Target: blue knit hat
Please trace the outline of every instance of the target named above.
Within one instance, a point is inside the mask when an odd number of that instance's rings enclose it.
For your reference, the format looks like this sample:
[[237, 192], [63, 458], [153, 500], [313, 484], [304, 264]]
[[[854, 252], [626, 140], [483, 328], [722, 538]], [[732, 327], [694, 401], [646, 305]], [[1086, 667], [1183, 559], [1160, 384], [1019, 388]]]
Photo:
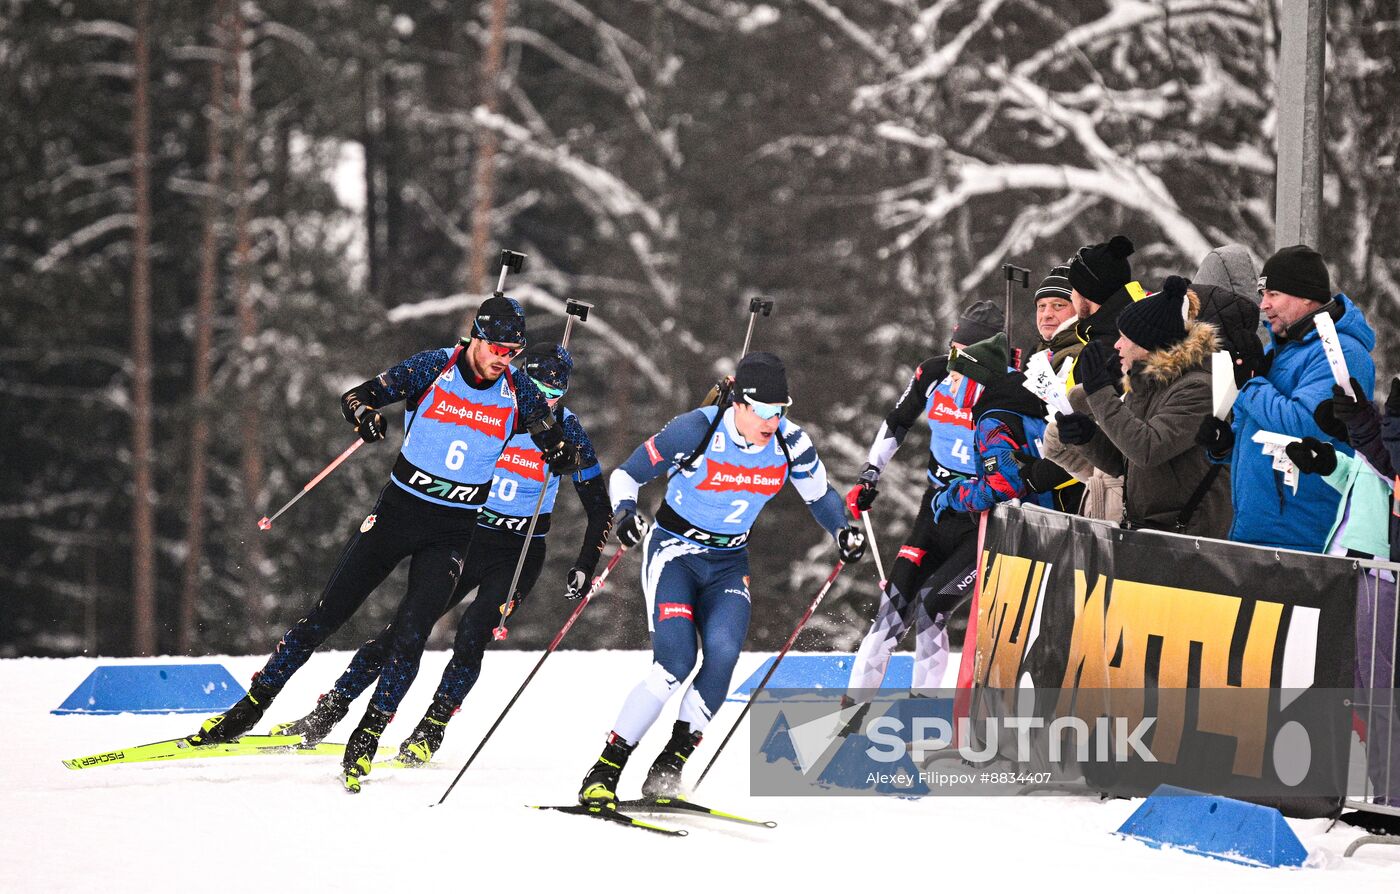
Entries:
[[523, 355], [523, 367], [527, 375], [536, 382], [552, 389], [567, 390], [573, 363], [571, 354], [567, 349], [557, 344], [547, 342], [529, 347]]
[[473, 327], [473, 337], [480, 337], [493, 342], [512, 344], [524, 344], [526, 340], [526, 326], [524, 309], [515, 299], [502, 295], [493, 295], [479, 307]]

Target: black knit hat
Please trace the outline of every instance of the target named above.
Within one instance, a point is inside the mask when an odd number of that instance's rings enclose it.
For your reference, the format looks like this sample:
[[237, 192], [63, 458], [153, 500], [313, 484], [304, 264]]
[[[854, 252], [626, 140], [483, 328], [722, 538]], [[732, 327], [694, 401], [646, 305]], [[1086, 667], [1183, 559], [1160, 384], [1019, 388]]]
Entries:
[[1071, 297], [1071, 287], [1069, 279], [1069, 268], [1066, 264], [1053, 268], [1034, 293], [1034, 300], [1036, 304], [1043, 299], [1055, 299], [1068, 301]]
[[766, 352], [751, 352], [741, 359], [737, 367], [735, 377], [735, 394], [738, 399], [774, 404], [785, 404], [790, 398], [784, 364], [776, 355]]
[[1120, 332], [1138, 346], [1150, 352], [1178, 344], [1186, 337], [1189, 312], [1189, 300], [1186, 293], [1190, 282], [1181, 276], [1168, 276], [1159, 291], [1125, 307], [1118, 316], [1117, 325]]
[[1131, 267], [1127, 259], [1135, 251], [1132, 242], [1124, 235], [1115, 235], [1108, 242], [1082, 247], [1069, 262], [1068, 279], [1073, 288], [1090, 301], [1100, 305], [1132, 279]]
[[1003, 309], [995, 302], [988, 300], [980, 300], [965, 308], [960, 315], [951, 337], [950, 341], [965, 345], [984, 340], [1004, 328], [1005, 317]]
[[1332, 296], [1329, 272], [1320, 254], [1308, 245], [1299, 244], [1283, 248], [1274, 253], [1265, 263], [1257, 285], [1261, 291], [1267, 289], [1322, 303], [1328, 302]]

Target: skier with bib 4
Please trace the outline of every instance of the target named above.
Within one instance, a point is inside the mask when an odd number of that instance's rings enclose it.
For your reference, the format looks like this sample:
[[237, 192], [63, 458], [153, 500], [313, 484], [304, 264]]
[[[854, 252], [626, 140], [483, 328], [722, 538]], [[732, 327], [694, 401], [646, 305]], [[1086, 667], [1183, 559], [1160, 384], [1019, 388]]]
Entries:
[[[651, 672], [629, 694], [597, 760], [583, 780], [578, 799], [584, 805], [615, 809], [618, 781], [631, 752], [696, 665], [697, 646], [704, 656], [693, 683], [684, 693], [670, 740], [651, 766], [642, 789], [644, 797], [670, 797], [679, 793], [682, 767], [701, 740], [704, 729], [723, 702], [748, 629], [751, 611], [747, 543], [756, 516], [789, 479], [821, 525], [834, 537], [843, 562], [855, 562], [864, 552], [864, 534], [848, 525], [840, 497], [830, 484], [811, 438], [785, 416], [791, 401], [782, 360], [768, 352], [745, 355], [736, 369], [732, 405], [703, 407], [674, 418], [657, 434], [645, 441], [609, 478], [618, 539], [628, 547], [643, 543], [642, 577], [653, 647]], [[650, 531], [636, 506], [641, 485], [668, 473], [666, 498]]]

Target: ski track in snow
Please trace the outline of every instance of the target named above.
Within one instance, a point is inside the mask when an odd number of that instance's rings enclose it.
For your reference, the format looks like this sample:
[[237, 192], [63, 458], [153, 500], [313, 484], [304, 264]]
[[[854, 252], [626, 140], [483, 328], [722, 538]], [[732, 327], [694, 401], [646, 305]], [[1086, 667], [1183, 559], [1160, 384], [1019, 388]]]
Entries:
[[[97, 664], [128, 663], [122, 659], [0, 659], [3, 727], [10, 736], [10, 770], [0, 805], [0, 891], [164, 892], [265, 887], [303, 892], [502, 887], [510, 890], [567, 884], [571, 890], [710, 890], [727, 882], [761, 890], [822, 891], [955, 885], [959, 890], [1033, 884], [1052, 890], [1084, 885], [1176, 893], [1193, 882], [1217, 891], [1392, 891], [1400, 880], [1400, 847], [1367, 847], [1348, 860], [1340, 855], [1362, 831], [1322, 820], [1289, 820], [1320, 868], [1273, 870], [1244, 867], [1124, 840], [1111, 834], [1141, 802], [1057, 798], [750, 798], [743, 735], [737, 736], [695, 800], [780, 824], [773, 831], [658, 815], [656, 823], [691, 829], [688, 839], [669, 839], [584, 818], [529, 810], [525, 804], [570, 803], [625, 695], [650, 665], [644, 652], [560, 652], [551, 658], [444, 806], [433, 806], [540, 653], [489, 652], [480, 680], [429, 768], [372, 773], [358, 797], [343, 793], [334, 757], [282, 755], [66, 770], [59, 759], [183, 735], [197, 728], [201, 715], [56, 716], [51, 713]], [[303, 715], [346, 665], [348, 652], [318, 654], [291, 680], [258, 729]], [[425, 711], [448, 654], [427, 654], [417, 684], [383, 738], [379, 757], [389, 758]], [[634, 796], [646, 767], [668, 736], [678, 699], [673, 700], [622, 776], [622, 797]], [[731, 702], [712, 725], [687, 774], [693, 782], [740, 708]], [[244, 685], [264, 657], [158, 658], [165, 663], [220, 662]], [[369, 700], [365, 695], [330, 739], [343, 742]], [[743, 681], [766, 655], [744, 654], [734, 680]]]

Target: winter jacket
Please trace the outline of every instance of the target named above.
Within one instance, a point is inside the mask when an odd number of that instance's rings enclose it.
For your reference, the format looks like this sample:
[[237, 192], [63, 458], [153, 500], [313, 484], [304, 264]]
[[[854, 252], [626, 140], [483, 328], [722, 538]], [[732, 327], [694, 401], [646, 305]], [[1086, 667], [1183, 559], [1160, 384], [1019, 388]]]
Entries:
[[[1082, 517], [1120, 523], [1124, 515], [1123, 478], [1103, 472], [1070, 445], [1064, 444], [1059, 438], [1057, 425], [1052, 422], [1047, 427], [1043, 438], [1044, 456], [1084, 484], [1085, 489], [1078, 513]], [[1069, 400], [1075, 411], [1089, 415], [1091, 411], [1081, 387], [1070, 391]]]
[[[1339, 494], [1317, 476], [1301, 475], [1296, 495], [1284, 482], [1283, 473], [1273, 470], [1272, 461], [1252, 439], [1260, 430], [1299, 438], [1309, 436], [1325, 440], [1350, 456], [1351, 448], [1325, 434], [1312, 418], [1320, 402], [1330, 398], [1333, 379], [1312, 316], [1296, 322], [1284, 336], [1272, 335], [1266, 351], [1267, 375], [1250, 378], [1241, 388], [1233, 407], [1235, 441], [1230, 460], [1234, 519], [1229, 538], [1233, 541], [1313, 552], [1323, 552], [1338, 508]], [[1333, 316], [1348, 368], [1369, 396], [1373, 389], [1375, 370], [1370, 354], [1375, 345], [1375, 334], [1351, 299], [1340, 293], [1319, 311]]]
[[1105, 387], [1086, 395], [1081, 386], [1076, 388], [1100, 429], [1087, 445], [1065, 445], [1107, 474], [1124, 476], [1124, 520], [1133, 526], [1175, 531], [1184, 507], [1209, 474], [1212, 480], [1183, 532], [1223, 539], [1230, 529], [1231, 513], [1228, 476], [1210, 472], [1212, 465], [1194, 441], [1203, 420], [1212, 413], [1211, 353], [1217, 348], [1217, 332], [1211, 324], [1193, 321], [1183, 342], [1150, 353], [1144, 361], [1135, 364], [1123, 378], [1124, 396], [1120, 399], [1112, 388]]
[[1341, 495], [1337, 513], [1327, 536], [1327, 551], [1337, 556], [1356, 552], [1383, 559], [1390, 558], [1392, 553], [1391, 519], [1396, 519], [1390, 512], [1391, 496], [1391, 483], [1361, 458], [1338, 453], [1336, 470], [1322, 478], [1326, 483]]
[[[1393, 511], [1392, 502], [1395, 498], [1396, 476], [1400, 474], [1400, 416], [1382, 415], [1373, 402], [1361, 404], [1361, 412], [1346, 423], [1349, 444], [1354, 448], [1358, 456], [1363, 458], [1381, 479], [1386, 490], [1385, 499], [1390, 560], [1400, 562], [1400, 516]], [[1331, 479], [1342, 472], [1344, 456], [1338, 455], [1338, 470], [1328, 477], [1329, 484], [1335, 483]]]
[[1116, 292], [1089, 317], [1077, 320], [1073, 328], [1076, 344], [1072, 344], [1052, 356], [1052, 365], [1058, 372], [1067, 358], [1072, 364], [1071, 371], [1067, 379], [1067, 387], [1072, 388], [1076, 381], [1074, 368], [1077, 364], [1078, 355], [1090, 341], [1103, 341], [1111, 347], [1118, 339], [1117, 319], [1122, 310], [1132, 303], [1145, 297], [1146, 293], [1138, 282], [1132, 280]]
[[1238, 245], [1226, 245], [1212, 250], [1202, 262], [1192, 282], [1192, 290], [1196, 292], [1200, 301], [1200, 309], [1196, 319], [1215, 325], [1221, 348], [1229, 352], [1236, 365], [1237, 384], [1242, 384], [1262, 369], [1264, 353], [1259, 331], [1260, 314], [1257, 296], [1257, 273], [1247, 249]]

